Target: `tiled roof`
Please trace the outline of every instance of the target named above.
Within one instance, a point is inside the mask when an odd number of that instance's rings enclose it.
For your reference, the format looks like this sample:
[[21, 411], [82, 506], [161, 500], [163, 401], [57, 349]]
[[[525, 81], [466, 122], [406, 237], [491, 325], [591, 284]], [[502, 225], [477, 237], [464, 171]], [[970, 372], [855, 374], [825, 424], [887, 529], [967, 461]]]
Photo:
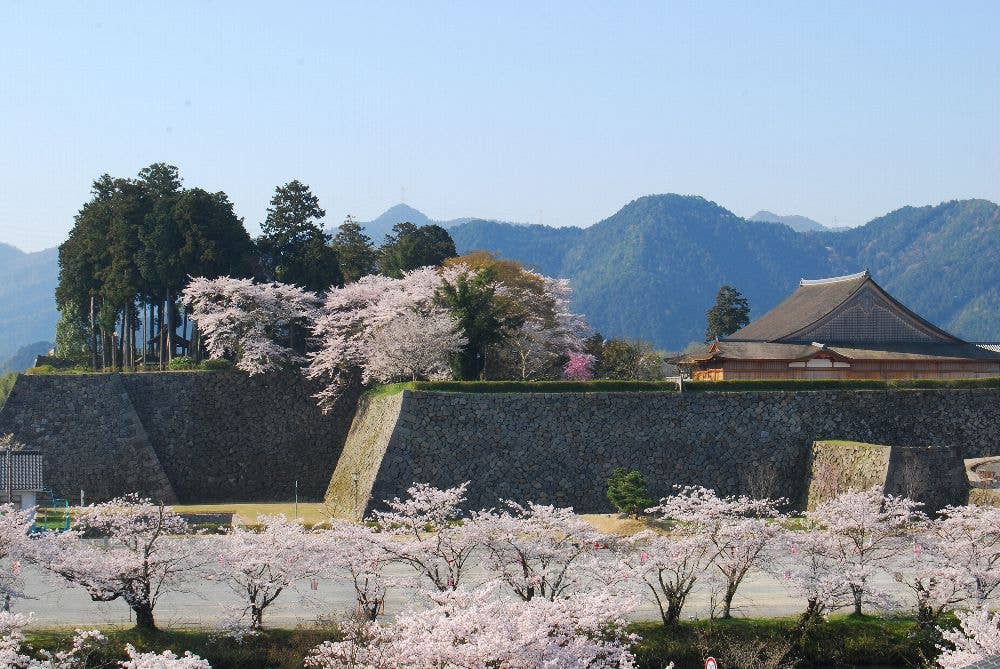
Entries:
[[866, 271], [857, 274], [820, 280], [802, 280], [799, 287], [787, 298], [773, 309], [725, 339], [731, 341], [775, 341], [804, 328], [825, 316], [842, 303], [870, 279]]
[[806, 344], [763, 342], [747, 342], [724, 340], [710, 346], [685, 356], [681, 360], [688, 363], [715, 358], [733, 360], [798, 360], [811, 357], [823, 350], [848, 360], [928, 360], [944, 362], [970, 360], [1000, 360], [1000, 350], [993, 352], [972, 344], [897, 344], [874, 347], [854, 347], [835, 345], [825, 345], [821, 342]]
[[[43, 457], [40, 451], [12, 451], [10, 455], [11, 459], [11, 489], [17, 491], [40, 491], [44, 489], [43, 474]], [[7, 482], [7, 451], [0, 451], [0, 494], [6, 490]]]

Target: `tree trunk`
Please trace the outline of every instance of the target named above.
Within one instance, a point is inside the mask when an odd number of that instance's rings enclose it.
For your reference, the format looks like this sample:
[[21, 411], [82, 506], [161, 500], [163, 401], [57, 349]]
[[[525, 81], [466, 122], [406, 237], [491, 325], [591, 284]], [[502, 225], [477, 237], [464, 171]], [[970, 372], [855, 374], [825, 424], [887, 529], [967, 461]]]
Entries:
[[157, 332], [158, 336], [157, 343], [157, 349], [159, 369], [162, 371], [164, 368], [164, 352], [165, 344], [164, 321], [163, 304], [162, 302], [157, 305]]
[[728, 584], [725, 592], [723, 604], [722, 618], [727, 619], [731, 618], [731, 612], [732, 600], [733, 600], [737, 590], [737, 586], [734, 584]]
[[142, 305], [142, 312], [140, 358], [140, 366], [144, 369], [146, 361], [146, 346], [148, 334], [147, 332], [148, 318], [148, 306], [143, 300]]
[[167, 365], [171, 361], [174, 353], [174, 331], [176, 326], [175, 321], [175, 310], [170, 289], [166, 289], [166, 303], [167, 331], [166, 336], [167, 342], [166, 359]]
[[862, 616], [862, 609], [863, 589], [852, 586], [851, 590], [853, 595], [854, 603], [854, 608], [853, 615], [858, 616]]
[[196, 321], [192, 320], [191, 323], [191, 353], [195, 363], [200, 363], [202, 358], [201, 354], [200, 337]]
[[250, 625], [251, 629], [258, 630], [262, 628], [262, 623], [263, 607], [253, 606], [251, 608], [251, 623]]
[[134, 605], [133, 610], [136, 616], [136, 627], [143, 630], [149, 630], [151, 631], [156, 629], [152, 608], [147, 605]]
[[90, 314], [89, 312], [90, 330], [91, 358], [91, 368], [96, 371], [97, 370], [98, 356], [97, 352], [98, 336], [95, 321], [95, 299], [92, 294], [90, 297]]

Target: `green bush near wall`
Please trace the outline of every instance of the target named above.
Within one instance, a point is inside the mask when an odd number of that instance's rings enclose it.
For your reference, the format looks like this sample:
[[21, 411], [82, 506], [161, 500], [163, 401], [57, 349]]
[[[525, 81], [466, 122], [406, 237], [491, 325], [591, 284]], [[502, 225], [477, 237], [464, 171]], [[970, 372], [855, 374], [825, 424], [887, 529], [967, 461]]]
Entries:
[[[658, 382], [595, 380], [591, 381], [457, 381], [417, 382], [400, 383], [373, 387], [367, 394], [371, 396], [393, 395], [405, 390], [418, 391], [484, 394], [489, 393], [585, 393], [618, 392], [678, 392], [677, 382], [670, 381]], [[741, 392], [774, 391], [872, 390], [993, 388], [1000, 388], [1000, 378], [934, 380], [930, 379], [888, 381], [874, 380], [770, 380], [748, 381], [685, 381], [684, 392]]]

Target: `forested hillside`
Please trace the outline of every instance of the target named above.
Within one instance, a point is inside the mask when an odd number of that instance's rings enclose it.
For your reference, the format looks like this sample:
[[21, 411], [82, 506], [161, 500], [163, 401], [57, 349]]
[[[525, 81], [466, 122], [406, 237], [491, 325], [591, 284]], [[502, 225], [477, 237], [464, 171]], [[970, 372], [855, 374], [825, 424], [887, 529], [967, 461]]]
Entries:
[[936, 323], [970, 340], [1000, 340], [1000, 206], [981, 200], [947, 202], [937, 206], [905, 207], [853, 230], [800, 234], [785, 226], [743, 219], [714, 203], [697, 196], [661, 195], [639, 198], [590, 228], [558, 230], [541, 226], [517, 226], [473, 221], [450, 230], [460, 252], [481, 248], [534, 265], [542, 271], [573, 279], [576, 305], [604, 335], [648, 338], [659, 346], [676, 349], [704, 337], [705, 314], [720, 284], [734, 284], [751, 300], [751, 318], [761, 315], [793, 290], [799, 279], [838, 275], [870, 268], [877, 280], [901, 300]]
[[53, 339], [55, 326], [58, 317], [54, 296], [58, 275], [58, 251], [54, 248], [28, 254], [6, 244], [0, 244], [0, 361], [14, 354], [20, 347], [33, 342]]
[[[913, 309], [943, 327], [971, 340], [1000, 340], [1000, 206], [984, 200], [953, 201], [934, 206], [904, 207], [852, 230], [800, 233], [784, 225], [744, 219], [698, 196], [658, 195], [639, 198], [608, 218], [588, 228], [521, 225], [476, 219], [448, 222], [459, 253], [482, 248], [521, 261], [547, 274], [573, 279], [576, 307], [606, 336], [643, 337], [664, 348], [677, 349], [704, 337], [705, 315], [720, 284], [734, 284], [751, 300], [751, 317], [759, 316], [793, 290], [799, 279], [846, 274], [869, 268], [877, 280]], [[0, 244], [0, 360], [29, 342], [52, 339], [57, 316], [53, 296], [58, 272], [55, 248], [30, 255]], [[382, 226], [401, 216], [421, 224], [428, 218], [413, 208], [399, 206], [380, 217]]]

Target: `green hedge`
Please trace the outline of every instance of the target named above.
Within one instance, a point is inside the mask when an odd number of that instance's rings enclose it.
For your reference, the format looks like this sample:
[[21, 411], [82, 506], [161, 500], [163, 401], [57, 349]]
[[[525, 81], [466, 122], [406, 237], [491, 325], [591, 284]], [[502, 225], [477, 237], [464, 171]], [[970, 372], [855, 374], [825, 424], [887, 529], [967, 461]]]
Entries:
[[[393, 395], [406, 390], [465, 393], [584, 393], [607, 392], [677, 392], [677, 385], [674, 381], [651, 382], [635, 381], [596, 380], [592, 381], [461, 381], [411, 382], [377, 386], [368, 391], [369, 396]], [[984, 379], [916, 380], [882, 381], [878, 380], [770, 380], [748, 381], [685, 381], [684, 392], [729, 392], [851, 390], [1000, 388], [1000, 378], [982, 378]]]
[[677, 382], [655, 382], [604, 380], [588, 381], [445, 381], [400, 383], [375, 387], [368, 393], [375, 396], [390, 395], [407, 390], [465, 393], [585, 393], [608, 392], [677, 392]]

